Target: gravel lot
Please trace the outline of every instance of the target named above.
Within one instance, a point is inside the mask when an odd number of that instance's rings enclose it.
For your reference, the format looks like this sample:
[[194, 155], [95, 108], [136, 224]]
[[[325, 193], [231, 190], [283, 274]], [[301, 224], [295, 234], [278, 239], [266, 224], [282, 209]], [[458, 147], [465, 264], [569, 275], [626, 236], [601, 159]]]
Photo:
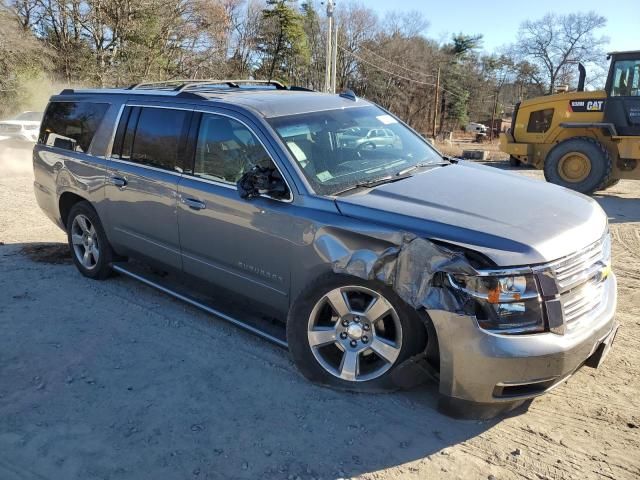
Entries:
[[[614, 269], [619, 279], [619, 321], [623, 324], [611, 353], [601, 370], [582, 369], [569, 382], [535, 402], [525, 414], [489, 421], [455, 421], [436, 412], [436, 386], [426, 385], [413, 391], [382, 395], [349, 394], [312, 386], [295, 371], [287, 352], [122, 276], [101, 283], [85, 279], [74, 269], [64, 247], [65, 236], [39, 211], [33, 196], [29, 156], [8, 149], [0, 154], [0, 357], [0, 479], [277, 479], [357, 477], [365, 479], [490, 478], [638, 478], [640, 474], [640, 289], [640, 182], [624, 182], [596, 198], [609, 214], [614, 240]], [[540, 177], [537, 171], [521, 170], [522, 174]]]

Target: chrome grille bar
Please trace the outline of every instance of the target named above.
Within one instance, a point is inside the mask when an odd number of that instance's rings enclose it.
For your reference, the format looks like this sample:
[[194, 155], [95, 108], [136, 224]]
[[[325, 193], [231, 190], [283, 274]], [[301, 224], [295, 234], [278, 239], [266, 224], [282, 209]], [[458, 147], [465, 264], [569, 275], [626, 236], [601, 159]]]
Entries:
[[598, 241], [592, 244], [580, 252], [551, 263], [546, 266], [555, 273], [562, 304], [565, 324], [570, 328], [574, 327], [581, 319], [589, 317], [596, 313], [599, 305], [603, 303], [604, 290], [603, 285], [604, 279], [601, 274], [606, 261], [603, 245], [605, 236]]

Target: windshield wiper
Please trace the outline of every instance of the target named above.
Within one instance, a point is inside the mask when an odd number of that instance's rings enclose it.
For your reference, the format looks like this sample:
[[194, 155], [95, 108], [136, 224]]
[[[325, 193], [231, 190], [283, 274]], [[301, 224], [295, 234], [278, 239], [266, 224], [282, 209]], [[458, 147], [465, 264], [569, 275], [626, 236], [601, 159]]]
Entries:
[[377, 186], [405, 179], [411, 177], [411, 175], [403, 174], [404, 175], [396, 174], [364, 182], [359, 182], [346, 188], [333, 193], [333, 195], [338, 195], [346, 192], [352, 190], [360, 188], [373, 188]]
[[441, 162], [431, 162], [433, 161], [425, 162], [421, 162], [406, 168], [406, 169], [400, 171], [395, 175], [401, 176], [406, 174], [419, 168], [431, 166], [446, 165], [450, 164], [450, 160], [446, 157], [442, 157], [447, 161]]

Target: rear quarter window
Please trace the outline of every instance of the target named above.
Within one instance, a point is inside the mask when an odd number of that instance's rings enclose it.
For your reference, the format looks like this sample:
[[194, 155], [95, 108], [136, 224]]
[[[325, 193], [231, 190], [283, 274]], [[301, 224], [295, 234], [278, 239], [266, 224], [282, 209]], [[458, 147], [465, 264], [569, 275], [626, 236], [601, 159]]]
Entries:
[[95, 134], [109, 106], [107, 103], [77, 102], [52, 102], [48, 106], [43, 119], [38, 143], [58, 148], [80, 152], [87, 152]]

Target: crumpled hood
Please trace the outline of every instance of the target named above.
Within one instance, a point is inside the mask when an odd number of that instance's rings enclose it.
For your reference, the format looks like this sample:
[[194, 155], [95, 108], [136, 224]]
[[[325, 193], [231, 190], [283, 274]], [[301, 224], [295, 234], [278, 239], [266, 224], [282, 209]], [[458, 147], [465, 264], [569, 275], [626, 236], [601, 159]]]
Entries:
[[605, 232], [607, 221], [605, 213], [593, 199], [561, 187], [490, 167], [466, 162], [432, 168], [406, 179], [365, 190], [360, 193], [338, 197], [336, 203], [341, 212], [347, 216], [381, 223], [414, 233], [425, 238], [441, 240], [476, 250], [488, 256], [499, 266], [517, 266], [548, 262], [575, 252], [598, 240]]

